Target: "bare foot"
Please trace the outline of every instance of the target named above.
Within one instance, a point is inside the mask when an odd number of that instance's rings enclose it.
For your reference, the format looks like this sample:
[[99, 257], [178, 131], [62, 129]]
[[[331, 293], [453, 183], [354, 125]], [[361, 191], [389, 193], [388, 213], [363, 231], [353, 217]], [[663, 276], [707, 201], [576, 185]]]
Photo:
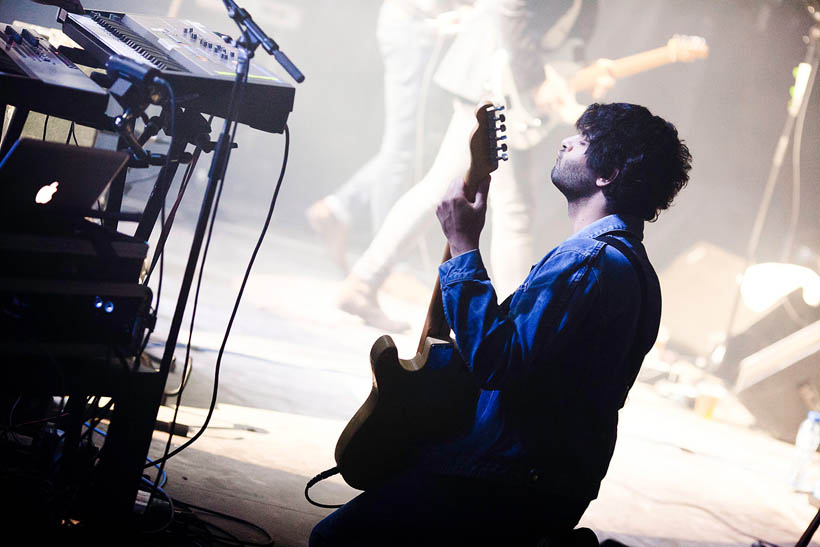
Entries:
[[321, 238], [333, 261], [346, 275], [349, 271], [349, 266], [346, 257], [346, 247], [350, 226], [337, 217], [328, 206], [324, 200], [319, 200], [310, 206], [305, 213], [312, 230]]
[[410, 326], [407, 322], [392, 319], [385, 314], [379, 305], [376, 291], [352, 273], [344, 281], [338, 300], [338, 307], [346, 312], [360, 317], [367, 324], [388, 331], [397, 333], [407, 331]]

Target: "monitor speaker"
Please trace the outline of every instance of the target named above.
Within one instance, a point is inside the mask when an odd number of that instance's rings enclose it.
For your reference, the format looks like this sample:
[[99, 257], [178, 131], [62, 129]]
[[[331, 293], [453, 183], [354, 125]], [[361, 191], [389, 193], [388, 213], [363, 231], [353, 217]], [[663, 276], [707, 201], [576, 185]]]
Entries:
[[809, 410], [820, 410], [820, 321], [817, 321], [740, 360], [735, 391], [739, 399], [754, 416], [758, 426], [777, 438], [789, 442], [794, 442], [798, 427]]

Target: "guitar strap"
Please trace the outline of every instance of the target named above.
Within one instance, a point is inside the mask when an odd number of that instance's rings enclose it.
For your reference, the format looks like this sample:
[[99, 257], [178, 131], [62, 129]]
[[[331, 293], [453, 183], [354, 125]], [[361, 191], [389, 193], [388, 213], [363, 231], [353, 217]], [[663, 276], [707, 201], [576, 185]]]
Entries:
[[641, 297], [639, 317], [637, 323], [636, 334], [629, 351], [629, 362], [633, 363], [634, 369], [630, 374], [629, 380], [626, 386], [626, 391], [624, 395], [624, 403], [626, 398], [626, 394], [633, 384], [637, 376], [643, 361], [639, 344], [639, 333], [645, 330], [646, 314], [646, 304], [648, 300], [648, 292], [646, 275], [642, 266], [635, 252], [625, 243], [612, 234], [619, 233], [627, 237], [633, 235], [625, 231], [618, 231], [616, 232], [610, 232], [597, 237], [595, 239], [611, 246], [618, 250], [630, 263], [637, 276], [641, 290]]

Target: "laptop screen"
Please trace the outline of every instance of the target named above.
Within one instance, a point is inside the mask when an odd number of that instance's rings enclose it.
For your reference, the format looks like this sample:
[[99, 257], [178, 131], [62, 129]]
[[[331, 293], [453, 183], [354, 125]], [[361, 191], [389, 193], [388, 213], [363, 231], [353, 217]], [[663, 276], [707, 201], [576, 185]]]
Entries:
[[129, 156], [125, 152], [104, 150], [31, 139], [19, 139], [0, 162], [0, 205], [7, 220], [11, 216], [53, 212], [63, 214], [75, 212], [79, 215], [90, 210], [111, 181], [126, 165]]

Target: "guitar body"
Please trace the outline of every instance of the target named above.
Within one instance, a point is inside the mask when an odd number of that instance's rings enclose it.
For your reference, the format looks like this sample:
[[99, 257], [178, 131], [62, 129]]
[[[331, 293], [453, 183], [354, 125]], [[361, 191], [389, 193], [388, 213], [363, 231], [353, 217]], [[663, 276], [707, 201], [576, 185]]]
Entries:
[[427, 443], [441, 441], [466, 433], [472, 424], [479, 391], [471, 374], [451, 342], [427, 337], [422, 350], [411, 359], [400, 359], [394, 341], [386, 334], [375, 342], [370, 352], [373, 386], [370, 395], [349, 422], [338, 439], [335, 451], [335, 458], [342, 477], [352, 487], [365, 490], [374, 486], [406, 467], [410, 458]]

